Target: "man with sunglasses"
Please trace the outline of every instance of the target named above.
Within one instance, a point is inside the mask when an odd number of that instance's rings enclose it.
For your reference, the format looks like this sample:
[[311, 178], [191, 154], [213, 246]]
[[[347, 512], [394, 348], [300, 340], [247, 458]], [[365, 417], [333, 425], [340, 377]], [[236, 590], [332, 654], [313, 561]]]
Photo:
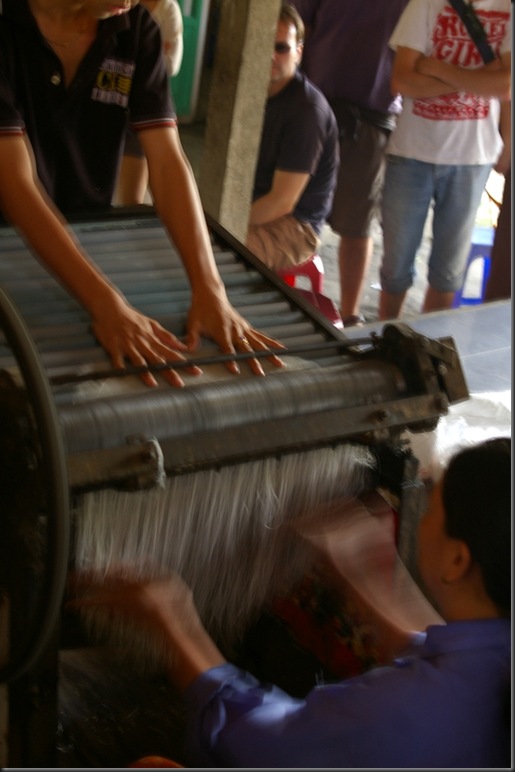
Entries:
[[291, 5], [285, 4], [281, 7], [276, 33], [260, 148], [257, 162], [247, 241], [248, 248], [273, 270], [287, 268], [307, 261], [318, 250], [320, 243], [319, 234], [331, 207], [339, 162], [338, 135], [335, 117], [325, 97], [298, 69], [302, 57], [304, 25], [297, 11]]

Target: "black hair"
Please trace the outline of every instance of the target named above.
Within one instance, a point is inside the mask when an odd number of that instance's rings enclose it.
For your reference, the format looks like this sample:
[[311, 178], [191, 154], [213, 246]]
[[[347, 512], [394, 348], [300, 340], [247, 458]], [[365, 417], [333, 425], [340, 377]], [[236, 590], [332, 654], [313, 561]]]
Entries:
[[487, 440], [459, 451], [452, 457], [444, 474], [442, 489], [442, 498], [445, 515], [445, 526], [448, 536], [464, 541], [468, 546], [473, 560], [481, 569], [484, 586], [489, 597], [496, 605], [503, 616], [511, 617], [511, 438], [502, 437]]

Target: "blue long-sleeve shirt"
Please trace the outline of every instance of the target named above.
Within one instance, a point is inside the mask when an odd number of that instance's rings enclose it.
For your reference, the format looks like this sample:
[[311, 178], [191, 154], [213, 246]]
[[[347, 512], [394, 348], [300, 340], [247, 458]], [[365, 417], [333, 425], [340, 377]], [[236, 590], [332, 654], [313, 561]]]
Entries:
[[229, 664], [214, 668], [201, 675], [189, 686], [185, 695], [189, 714], [186, 750], [190, 762], [197, 766], [340, 768], [509, 767], [511, 724], [503, 714], [506, 692], [511, 680], [511, 623], [507, 619], [457, 622], [432, 627], [418, 637], [408, 651], [391, 666], [374, 669], [358, 677], [313, 689], [305, 699], [293, 699], [277, 687], [263, 685], [252, 676]]

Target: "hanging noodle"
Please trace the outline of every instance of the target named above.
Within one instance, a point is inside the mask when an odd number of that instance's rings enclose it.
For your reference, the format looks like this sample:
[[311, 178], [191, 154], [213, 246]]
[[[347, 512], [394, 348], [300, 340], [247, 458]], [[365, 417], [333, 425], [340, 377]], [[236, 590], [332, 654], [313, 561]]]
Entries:
[[[108, 489], [85, 494], [80, 501], [76, 516], [76, 569], [102, 573], [113, 567], [141, 578], [163, 578], [176, 571], [191, 587], [202, 619], [210, 633], [228, 646], [237, 640], [252, 620], [276, 594], [292, 586], [308, 568], [310, 560], [308, 548], [289, 525], [321, 504], [335, 498], [355, 494], [363, 490], [372, 462], [372, 453], [362, 446], [346, 444], [333, 448], [325, 448], [260, 460], [168, 478], [162, 488], [157, 487], [149, 491], [121, 492]], [[92, 634], [105, 637], [123, 653], [142, 663], [159, 657], [158, 652], [148, 650], [148, 641], [137, 631], [128, 632], [123, 623], [115, 626], [98, 612], [89, 612], [84, 616]]]

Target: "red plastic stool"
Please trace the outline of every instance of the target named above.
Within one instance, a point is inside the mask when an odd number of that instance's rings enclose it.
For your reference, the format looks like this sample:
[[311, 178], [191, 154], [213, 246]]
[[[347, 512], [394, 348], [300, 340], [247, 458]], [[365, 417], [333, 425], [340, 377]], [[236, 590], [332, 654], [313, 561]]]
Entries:
[[[483, 302], [490, 271], [490, 258], [494, 239], [495, 231], [494, 227], [484, 226], [475, 226], [474, 230], [463, 283], [461, 289], [456, 292], [453, 303], [453, 308], [457, 308], [463, 305], [468, 305], [479, 304]], [[471, 264], [478, 259], [483, 260], [480, 294], [475, 296], [467, 296], [465, 293], [467, 278]]]
[[290, 286], [294, 287], [295, 283], [296, 277], [300, 275], [305, 276], [310, 280], [313, 291], [318, 293], [322, 292], [324, 271], [324, 267], [322, 259], [318, 254], [314, 254], [309, 260], [297, 266], [276, 270], [277, 274]]
[[320, 293], [311, 290], [295, 289], [300, 294], [326, 317], [336, 327], [342, 330], [344, 326], [339, 312], [333, 301], [329, 298]]

